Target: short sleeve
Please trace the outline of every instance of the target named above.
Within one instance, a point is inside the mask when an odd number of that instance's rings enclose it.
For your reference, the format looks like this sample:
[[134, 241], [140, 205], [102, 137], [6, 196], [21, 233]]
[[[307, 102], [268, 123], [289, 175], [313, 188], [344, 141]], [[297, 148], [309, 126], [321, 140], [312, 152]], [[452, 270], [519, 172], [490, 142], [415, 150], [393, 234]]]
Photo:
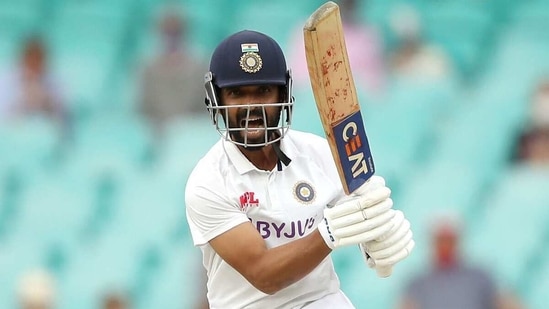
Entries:
[[185, 194], [186, 214], [193, 241], [196, 246], [204, 245], [212, 239], [240, 224], [246, 222], [250, 222], [245, 213], [241, 211], [239, 207], [227, 199], [219, 190], [218, 186], [213, 185], [208, 187], [194, 184], [191, 179], [187, 185]]

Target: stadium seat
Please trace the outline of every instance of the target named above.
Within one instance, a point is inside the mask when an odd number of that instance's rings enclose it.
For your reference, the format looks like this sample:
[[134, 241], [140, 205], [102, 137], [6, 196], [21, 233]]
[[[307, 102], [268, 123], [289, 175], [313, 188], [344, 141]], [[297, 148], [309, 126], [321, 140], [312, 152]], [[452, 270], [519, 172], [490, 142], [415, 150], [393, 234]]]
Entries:
[[40, 7], [36, 1], [0, 1], [0, 69], [9, 68], [17, 63], [22, 43], [29, 36], [38, 31], [42, 15], [40, 11]]
[[12, 243], [8, 245], [0, 245], [0, 307], [5, 308], [17, 308], [17, 294], [21, 278], [28, 272], [37, 269], [45, 267], [43, 256], [41, 251], [37, 250], [31, 243]]
[[358, 16], [362, 19], [365, 24], [370, 25], [377, 29], [381, 35], [385, 46], [385, 50], [392, 50], [396, 45], [397, 39], [391, 25], [391, 19], [393, 14], [400, 8], [404, 6], [410, 6], [418, 12], [421, 19], [424, 5], [421, 1], [388, 0], [382, 1], [361, 1], [357, 2], [358, 10]]
[[516, 22], [518, 23], [511, 23], [500, 33], [499, 45], [492, 58], [491, 64], [494, 69], [499, 69], [497, 73], [501, 78], [509, 77], [510, 89], [501, 88], [505, 90], [514, 90], [517, 86], [521, 89], [526, 85], [531, 85], [541, 74], [545, 75], [549, 69], [549, 62], [546, 56], [549, 49], [549, 43], [543, 31], [539, 31], [544, 27], [533, 27]]
[[101, 20], [107, 23], [102, 25], [102, 29], [106, 29], [110, 28], [111, 31], [116, 31], [120, 29], [120, 25], [126, 22], [132, 12], [132, 9], [135, 2], [127, 0], [121, 0], [114, 2], [106, 0], [58, 0], [55, 8], [55, 12], [59, 17], [72, 19], [76, 22], [80, 18], [84, 19], [80, 21], [92, 22]]
[[247, 29], [259, 31], [268, 34], [278, 42], [284, 51], [287, 47], [287, 42], [289, 42], [295, 30], [300, 32], [306, 20], [316, 7], [307, 6], [307, 0], [302, 3], [297, 3], [294, 1], [286, 6], [279, 2], [263, 1], [261, 5], [248, 5], [247, 2], [239, 1], [242, 3], [234, 13], [234, 20], [226, 35], [238, 31]]
[[536, 309], [545, 307], [547, 303], [547, 292], [549, 289], [549, 264], [546, 259], [545, 262], [542, 266], [538, 271], [536, 278], [538, 278], [531, 286], [531, 290], [526, 291], [527, 296], [525, 300], [526, 305], [530, 308]]
[[477, 172], [469, 166], [456, 164], [447, 165], [443, 164], [428, 164], [418, 171], [405, 183], [401, 192], [394, 197], [397, 208], [402, 209], [407, 215], [414, 226], [416, 231], [423, 230], [421, 234], [429, 232], [429, 228], [437, 214], [441, 214], [448, 212], [465, 217], [472, 208], [475, 207], [482, 195], [482, 190], [485, 185], [481, 177], [478, 177]]
[[416, 272], [428, 266], [431, 258], [431, 236], [432, 228], [439, 216], [456, 216], [464, 222], [468, 223], [475, 219], [475, 212], [485, 187], [482, 180], [470, 166], [454, 164], [448, 165], [434, 163], [425, 165], [416, 171], [413, 175], [402, 182], [398, 191], [393, 194], [394, 208], [402, 210], [410, 222], [416, 244], [413, 254], [408, 259], [406, 263], [410, 267], [403, 267], [407, 274], [411, 271]]
[[[171, 182], [161, 179], [159, 180], [156, 175], [150, 174], [143, 174], [134, 178], [121, 188], [120, 197], [117, 202], [118, 206], [113, 216], [112, 221], [116, 223], [116, 229], [120, 230], [124, 230], [128, 233], [133, 233], [134, 237], [145, 242], [155, 242], [161, 244], [168, 244], [173, 242], [177, 232], [177, 228], [182, 224], [186, 224], [185, 214], [184, 193], [185, 188], [183, 183]], [[182, 237], [190, 237], [187, 226], [186, 231]]]
[[6, 171], [10, 171], [20, 174], [25, 180], [45, 171], [50, 168], [54, 167], [59, 158], [61, 142], [61, 129], [58, 124], [54, 120], [43, 117], [29, 117], [29, 118], [10, 121], [3, 121], [0, 125], [0, 174]]
[[38, 29], [37, 27], [41, 20], [40, 6], [39, 1], [0, 1], [0, 33], [11, 32], [21, 35], [28, 35], [33, 31]]
[[391, 180], [396, 189], [400, 180], [409, 176], [423, 164], [429, 153], [432, 143], [434, 130], [438, 128], [439, 121], [444, 121], [445, 109], [449, 109], [446, 105], [452, 98], [452, 94], [435, 91], [436, 87], [432, 85], [405, 81], [393, 81], [388, 88], [388, 95], [378, 102], [362, 104], [362, 112], [377, 170], [383, 175]]
[[5, 170], [0, 172], [0, 243], [4, 242], [8, 236], [17, 220], [19, 205], [22, 193], [26, 185], [26, 181], [23, 179], [23, 175], [13, 170]]
[[202, 1], [197, 1], [183, 0], [182, 5], [183, 12], [186, 16], [189, 33], [188, 38], [195, 48], [198, 55], [206, 55], [205, 59], [210, 57], [209, 56], [217, 44], [229, 34], [228, 29], [233, 22], [234, 10], [236, 9], [235, 2], [216, 2], [213, 9], [212, 4]]
[[126, 42], [125, 37], [131, 11], [129, 7], [130, 2], [117, 0], [116, 5], [106, 1], [63, 1], [53, 13], [54, 17], [48, 25], [46, 35], [50, 46], [53, 71], [61, 79], [67, 97], [67, 101], [71, 103], [71, 109], [76, 113], [94, 111], [101, 107], [105, 109], [107, 104], [112, 104], [106, 91], [112, 82], [114, 67], [123, 46]]
[[238, 5], [234, 2], [229, 3], [221, 2], [215, 4], [215, 9], [212, 9], [211, 3], [190, 0], [172, 1], [141, 0], [139, 6], [141, 12], [140, 18], [134, 21], [133, 28], [138, 30], [137, 35], [137, 48], [136, 50], [137, 60], [150, 57], [149, 56], [153, 55], [159, 45], [158, 22], [163, 13], [169, 11], [180, 14], [185, 22], [185, 28], [184, 38], [188, 43], [185, 47], [190, 50], [198, 56], [206, 55], [204, 58], [208, 57], [218, 43], [228, 34], [227, 29], [227, 25], [231, 24], [233, 12]]
[[316, 134], [320, 136], [324, 136], [324, 132], [312, 91], [309, 87], [298, 88], [294, 86], [294, 95], [295, 101], [293, 109], [291, 128], [298, 130]]
[[11, 232], [11, 241], [16, 241], [22, 243], [35, 243], [37, 247], [58, 243], [73, 242], [90, 214], [92, 192], [85, 187], [78, 186], [78, 184], [69, 182], [61, 177], [57, 177], [52, 173], [33, 181], [22, 193], [19, 204], [17, 220]]
[[135, 243], [136, 239], [133, 235], [111, 232], [91, 243], [76, 245], [70, 247], [72, 253], [64, 275], [60, 278], [59, 289], [59, 308], [66, 309], [78, 307], [88, 309], [99, 308], [103, 297], [108, 293], [113, 292], [129, 293], [135, 280], [135, 275], [139, 265], [139, 256], [144, 253], [139, 250]]
[[168, 124], [163, 139], [157, 144], [158, 156], [157, 163], [155, 167], [156, 171], [169, 183], [174, 182], [181, 185], [185, 183], [188, 176], [196, 164], [220, 138], [208, 116], [197, 117], [191, 118], [176, 119]]
[[516, 127], [507, 119], [495, 116], [494, 107], [471, 99], [470, 102], [465, 102], [460, 111], [440, 132], [434, 149], [431, 155], [432, 160], [441, 165], [444, 161], [448, 164], [469, 165], [485, 181], [490, 181], [494, 179], [505, 165], [514, 151], [515, 140], [514, 139]]
[[[394, 292], [402, 289], [406, 283], [406, 278], [412, 271], [424, 266], [410, 259], [421, 253], [414, 248], [413, 255], [404, 262], [393, 268], [393, 272], [390, 278], [379, 278], [373, 269], [368, 268], [357, 246], [350, 246], [333, 251], [331, 255], [334, 265], [336, 271], [340, 280], [342, 289], [357, 308], [368, 308], [372, 306], [380, 308], [390, 308], [395, 306], [399, 296]], [[358, 286], [356, 282], [362, 282]]]
[[405, 279], [407, 273], [404, 269], [406, 263], [404, 262], [400, 265], [396, 265], [390, 278], [379, 278], [376, 274], [374, 270], [369, 268], [364, 262], [357, 248], [355, 247], [349, 249], [356, 249], [355, 254], [352, 258], [353, 264], [349, 267], [353, 270], [344, 274], [346, 275], [340, 277], [342, 289], [357, 309], [378, 308], [391, 308], [395, 307], [399, 299], [399, 294], [395, 292], [401, 290], [401, 285], [405, 283]]
[[542, 31], [548, 25], [549, 11], [549, 2], [542, 0], [532, 0], [530, 1], [524, 1], [520, 2], [510, 14], [510, 23], [526, 25], [529, 25], [532, 31]]
[[74, 127], [74, 143], [68, 148], [69, 154], [73, 158], [77, 160], [81, 158], [85, 160], [101, 160], [101, 156], [128, 160], [128, 165], [139, 166], [146, 163], [151, 160], [153, 141], [152, 132], [144, 120], [138, 115], [114, 111], [106, 111], [85, 120], [81, 119]]
[[462, 1], [458, 2], [452, 1], [432, 1], [425, 7], [423, 12], [425, 16], [424, 23], [425, 37], [428, 41], [439, 44], [446, 49], [452, 57], [458, 68], [465, 78], [471, 79], [471, 74], [477, 73], [474, 71], [479, 66], [483, 51], [491, 47], [491, 43], [493, 27], [492, 13], [488, 9], [483, 3], [468, 1]]
[[140, 301], [134, 307], [138, 309], [155, 308], [175, 309], [180, 308], [191, 308], [200, 300], [201, 294], [205, 292], [204, 287], [205, 282], [201, 279], [205, 270], [202, 265], [201, 260], [201, 253], [199, 249], [194, 247], [190, 244], [185, 244], [184, 246], [176, 247], [166, 250], [162, 258], [162, 262], [157, 274], [151, 277], [147, 292], [140, 296]]
[[508, 170], [500, 179], [495, 188], [484, 201], [478, 213], [478, 221], [468, 235], [470, 246], [467, 251], [476, 259], [483, 262], [496, 274], [497, 278], [512, 288], [517, 289], [522, 275], [526, 269], [526, 264], [533, 254], [537, 254], [537, 249], [544, 246], [544, 236], [542, 232], [549, 217], [548, 197], [549, 179], [547, 169], [525, 165], [517, 165]]

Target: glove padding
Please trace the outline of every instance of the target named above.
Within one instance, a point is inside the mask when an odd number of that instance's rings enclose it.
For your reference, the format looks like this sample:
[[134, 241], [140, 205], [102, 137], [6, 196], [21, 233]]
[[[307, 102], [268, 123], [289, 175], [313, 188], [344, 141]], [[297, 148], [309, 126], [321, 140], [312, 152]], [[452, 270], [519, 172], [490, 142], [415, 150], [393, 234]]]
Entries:
[[395, 213], [391, 220], [393, 224], [391, 229], [385, 234], [372, 241], [361, 243], [359, 246], [368, 266], [372, 268], [386, 268], [394, 265], [407, 257], [415, 246], [412, 232], [410, 228], [410, 222], [405, 218], [403, 213], [399, 210], [391, 210], [390, 211]]
[[327, 245], [332, 249], [342, 246], [354, 245], [366, 242], [370, 242], [387, 234], [393, 227], [392, 219], [396, 212], [391, 211], [393, 202], [389, 197], [391, 193], [390, 189], [385, 186], [385, 181], [380, 176], [374, 176], [360, 188], [360, 195], [353, 194], [340, 199], [334, 206], [330, 205], [324, 211], [324, 218], [318, 226], [319, 231]]

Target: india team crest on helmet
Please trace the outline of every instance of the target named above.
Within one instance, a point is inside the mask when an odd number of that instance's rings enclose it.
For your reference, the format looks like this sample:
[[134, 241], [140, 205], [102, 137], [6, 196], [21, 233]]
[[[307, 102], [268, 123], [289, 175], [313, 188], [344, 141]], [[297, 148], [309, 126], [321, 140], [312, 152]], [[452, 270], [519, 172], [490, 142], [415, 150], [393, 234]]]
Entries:
[[263, 63], [262, 59], [258, 53], [259, 52], [259, 48], [257, 43], [246, 43], [241, 45], [241, 49], [244, 54], [241, 57], [239, 62], [241, 69], [248, 73], [255, 73], [259, 71], [262, 67]]
[[316, 196], [315, 192], [311, 184], [308, 183], [304, 181], [297, 182], [293, 189], [294, 193], [294, 197], [299, 201], [306, 204], [309, 204], [313, 202]]

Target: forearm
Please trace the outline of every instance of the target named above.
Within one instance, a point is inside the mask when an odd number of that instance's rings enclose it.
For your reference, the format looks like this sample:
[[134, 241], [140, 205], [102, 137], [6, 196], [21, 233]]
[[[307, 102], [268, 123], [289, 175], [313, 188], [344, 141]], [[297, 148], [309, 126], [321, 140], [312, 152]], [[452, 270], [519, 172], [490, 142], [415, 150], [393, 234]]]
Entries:
[[268, 248], [265, 240], [258, 232], [255, 226], [249, 222], [245, 222], [210, 240], [209, 243], [219, 256], [257, 289], [268, 294], [272, 294], [284, 288], [301, 279], [314, 270], [331, 251], [320, 234], [316, 229], [306, 236], [292, 241], [283, 245], [272, 248]]
[[257, 288], [263, 292], [269, 294], [273, 294], [282, 289], [296, 282], [304, 277], [312, 271], [322, 262], [331, 251], [325, 243], [317, 229], [305, 237], [289, 243], [265, 251], [250, 269], [248, 280]]

